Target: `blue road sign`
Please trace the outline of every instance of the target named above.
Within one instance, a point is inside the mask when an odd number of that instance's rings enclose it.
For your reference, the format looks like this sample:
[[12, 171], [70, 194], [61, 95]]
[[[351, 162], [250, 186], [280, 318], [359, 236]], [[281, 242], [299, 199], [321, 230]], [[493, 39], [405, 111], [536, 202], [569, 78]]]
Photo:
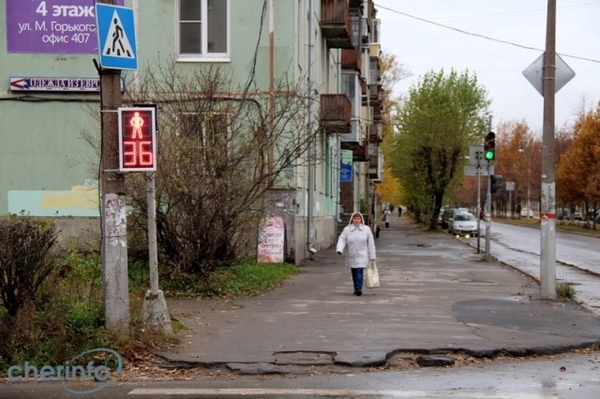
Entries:
[[103, 68], [112, 69], [137, 70], [137, 56], [134, 15], [133, 9], [124, 7], [100, 3], [96, 3], [96, 20], [98, 36], [98, 48], [100, 60], [100, 64]]

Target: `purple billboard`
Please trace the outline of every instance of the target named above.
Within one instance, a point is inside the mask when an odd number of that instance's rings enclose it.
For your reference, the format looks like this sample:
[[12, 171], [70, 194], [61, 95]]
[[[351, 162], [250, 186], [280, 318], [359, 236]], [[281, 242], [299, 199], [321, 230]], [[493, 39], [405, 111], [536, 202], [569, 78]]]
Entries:
[[[52, 53], [75, 54], [92, 54], [98, 52], [95, 12], [95, 1], [91, 0], [6, 0], [6, 14], [7, 52], [12, 53]], [[116, 0], [117, 5], [124, 6], [124, 0]]]

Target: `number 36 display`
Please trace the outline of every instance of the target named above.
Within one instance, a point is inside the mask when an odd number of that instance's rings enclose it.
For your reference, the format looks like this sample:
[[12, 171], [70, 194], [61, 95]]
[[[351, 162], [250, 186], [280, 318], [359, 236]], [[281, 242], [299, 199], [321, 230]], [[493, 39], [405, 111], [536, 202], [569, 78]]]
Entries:
[[118, 114], [119, 122], [118, 126], [119, 140], [119, 172], [156, 171], [156, 129], [155, 108], [144, 107], [142, 108], [118, 108]]

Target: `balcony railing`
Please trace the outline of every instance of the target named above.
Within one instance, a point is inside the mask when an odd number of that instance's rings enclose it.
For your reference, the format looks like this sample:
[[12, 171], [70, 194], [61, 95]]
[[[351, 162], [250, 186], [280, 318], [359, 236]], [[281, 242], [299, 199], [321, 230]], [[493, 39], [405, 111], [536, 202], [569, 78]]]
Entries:
[[357, 71], [362, 74], [362, 65], [361, 48], [357, 49], [343, 49], [341, 59], [341, 69], [348, 69]]
[[360, 146], [354, 149], [353, 150], [353, 162], [368, 162], [370, 158], [369, 149], [369, 143], [366, 139], [360, 143]]
[[377, 143], [382, 141], [383, 139], [383, 125], [381, 124], [370, 124], [368, 127], [368, 137], [370, 142], [374, 142]]
[[382, 100], [383, 100], [383, 90], [381, 85], [379, 84], [370, 84], [369, 87], [369, 96], [370, 104], [373, 105], [380, 105]]
[[349, 49], [354, 47], [352, 41], [352, 21], [350, 13], [350, 8], [348, 0], [321, 0], [321, 27], [322, 33], [326, 40], [327, 44], [330, 48], [342, 48]]
[[374, 121], [378, 122], [382, 121], [382, 105], [378, 104], [373, 106], [373, 117]]
[[344, 94], [321, 94], [321, 126], [325, 129], [327, 133], [346, 133], [350, 131], [352, 107], [349, 98]]
[[371, 180], [380, 181], [382, 178], [382, 158], [379, 154], [378, 156], [371, 156], [369, 160], [369, 177]]

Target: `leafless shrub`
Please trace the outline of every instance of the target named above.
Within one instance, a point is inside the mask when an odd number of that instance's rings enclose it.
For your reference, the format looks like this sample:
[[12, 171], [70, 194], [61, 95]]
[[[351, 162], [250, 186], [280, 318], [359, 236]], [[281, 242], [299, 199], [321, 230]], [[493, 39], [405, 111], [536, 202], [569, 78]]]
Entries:
[[46, 221], [39, 221], [29, 217], [13, 215], [7, 218], [0, 218], [0, 296], [3, 305], [11, 316], [15, 316], [19, 310], [29, 301], [33, 301], [37, 292], [45, 278], [49, 275], [53, 268], [54, 264], [50, 256], [50, 251], [55, 243], [57, 235], [53, 223]]
[[[264, 194], [273, 187], [296, 188], [296, 167], [308, 164], [306, 154], [319, 135], [313, 127], [307, 125], [307, 89], [286, 80], [280, 81], [267, 93], [247, 93], [244, 88], [233, 88], [231, 77], [218, 68], [212, 67], [182, 73], [175, 65], [154, 70], [149, 68], [143, 72], [135, 90], [128, 93], [132, 104], [147, 103], [158, 103], [159, 150], [158, 169], [155, 175], [157, 211], [157, 233], [162, 267], [169, 261], [171, 265], [170, 272], [188, 272], [205, 274], [218, 265], [244, 257], [255, 245], [254, 237], [258, 221], [265, 207]], [[132, 212], [128, 223], [130, 231], [145, 232], [147, 215], [146, 174], [127, 175], [127, 193]]]

